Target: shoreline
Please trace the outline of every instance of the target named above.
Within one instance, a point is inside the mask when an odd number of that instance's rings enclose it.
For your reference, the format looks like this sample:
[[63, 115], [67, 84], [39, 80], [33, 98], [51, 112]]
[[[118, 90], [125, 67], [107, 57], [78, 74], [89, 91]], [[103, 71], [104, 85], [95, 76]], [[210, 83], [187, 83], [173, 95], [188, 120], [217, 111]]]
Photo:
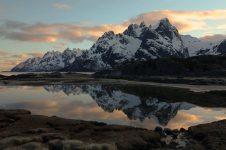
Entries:
[[[31, 112], [27, 110], [0, 110], [0, 149], [9, 148], [20, 148], [29, 149], [29, 147], [33, 147], [41, 149], [62, 149], [66, 148], [73, 149], [77, 148], [82, 150], [89, 149], [105, 150], [106, 149], [113, 150], [120, 149], [118, 150], [141, 149], [184, 149], [223, 149], [226, 145], [226, 141], [222, 142], [221, 140], [226, 138], [226, 120], [218, 121], [216, 122], [189, 127], [188, 130], [182, 129], [170, 130], [172, 129], [158, 127], [154, 130], [149, 130], [127, 126], [115, 125], [109, 125], [100, 122], [76, 120], [60, 118], [55, 116], [50, 117], [31, 114]], [[216, 136], [220, 133], [223, 136]], [[223, 128], [216, 128], [217, 126]], [[219, 141], [222, 143], [218, 145]]]
[[[90, 74], [72, 73], [41, 73], [43, 74], [27, 73], [29, 74], [25, 74], [6, 76], [0, 75], [0, 85], [24, 85], [33, 86], [59, 84], [78, 84], [82, 83], [99, 84], [122, 84], [137, 85], [141, 85], [165, 87], [169, 87], [187, 89], [194, 92], [198, 92], [221, 91], [226, 91], [226, 78], [218, 77], [215, 78], [211, 77], [184, 77], [183, 79], [191, 81], [191, 83], [187, 83], [181, 82], [181, 78], [173, 77], [165, 77], [161, 76], [155, 77], [151, 77], [154, 79], [159, 79], [155, 81], [129, 80], [130, 79], [124, 79], [102, 78], [97, 78], [94, 76]], [[197, 79], [199, 82], [194, 83]], [[169, 80], [173, 80], [174, 83], [173, 83]], [[179, 82], [175, 82], [176, 79]]]
[[97, 85], [97, 84], [108, 87], [112, 88], [116, 88], [127, 93], [134, 94], [143, 97], [147, 98], [151, 96], [157, 98], [161, 101], [168, 102], [180, 102], [184, 101], [198, 106], [207, 107], [226, 107], [226, 95], [224, 94], [226, 90], [226, 86], [222, 85], [200, 85], [178, 84], [173, 84], [148, 82], [136, 81], [117, 79], [110, 79], [94, 78], [90, 75], [84, 75], [71, 73], [65, 74], [55, 73], [50, 74], [31, 74], [12, 76], [5, 78], [0, 79], [0, 86], [33, 86], [56, 85], [69, 85], [90, 84]]

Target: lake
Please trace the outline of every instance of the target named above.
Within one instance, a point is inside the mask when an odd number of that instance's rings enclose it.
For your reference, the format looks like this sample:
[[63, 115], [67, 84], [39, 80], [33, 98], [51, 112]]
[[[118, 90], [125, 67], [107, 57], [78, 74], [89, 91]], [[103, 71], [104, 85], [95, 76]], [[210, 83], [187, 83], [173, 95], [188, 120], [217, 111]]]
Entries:
[[94, 84], [78, 84], [74, 85], [56, 85], [34, 86], [0, 86], [0, 109], [29, 109], [33, 114], [37, 114], [51, 116], [56, 116], [73, 119], [79, 119], [83, 120], [104, 122], [108, 124], [128, 125], [136, 127], [151, 129], [155, 128], [156, 126], [160, 126], [170, 128], [187, 128], [194, 125], [225, 119], [226, 119], [226, 108], [214, 107], [205, 107], [197, 106], [188, 102], [179, 101], [175, 102], [164, 101], [150, 95], [141, 96], [135, 92], [121, 89], [117, 87]]

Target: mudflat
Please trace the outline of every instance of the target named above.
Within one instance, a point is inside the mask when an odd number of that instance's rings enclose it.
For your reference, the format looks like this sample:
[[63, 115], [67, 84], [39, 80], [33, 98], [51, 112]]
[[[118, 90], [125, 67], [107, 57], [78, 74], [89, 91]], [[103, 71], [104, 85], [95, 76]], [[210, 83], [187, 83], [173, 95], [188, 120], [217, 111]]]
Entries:
[[149, 130], [127, 126], [109, 125], [99, 122], [93, 122], [78, 120], [73, 120], [61, 118], [54, 116], [50, 117], [32, 114], [27, 110], [0, 110], [0, 121], [1, 119], [0, 128], [0, 149], [55, 149], [78, 149], [82, 150], [88, 149], [92, 150], [97, 149], [104, 150], [108, 149], [110, 150], [145, 149], [198, 149], [223, 149], [226, 145], [226, 120], [191, 127], [187, 130], [183, 129], [178, 130], [164, 129], [158, 127], [154, 130]]

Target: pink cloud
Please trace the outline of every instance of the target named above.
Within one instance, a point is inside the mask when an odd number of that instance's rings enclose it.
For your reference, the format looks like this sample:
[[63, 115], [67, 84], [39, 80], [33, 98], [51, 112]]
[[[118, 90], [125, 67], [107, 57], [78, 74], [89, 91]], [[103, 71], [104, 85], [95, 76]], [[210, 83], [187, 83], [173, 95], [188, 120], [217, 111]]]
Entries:
[[203, 37], [200, 38], [201, 40], [209, 42], [215, 42], [222, 41], [226, 39], [226, 33], [225, 35], [221, 34], [217, 34], [213, 35], [207, 35]]
[[31, 53], [15, 54], [17, 55], [10, 53], [9, 53], [5, 51], [0, 51], [0, 62], [1, 66], [0, 70], [4, 70], [5, 71], [9, 70], [13, 67], [18, 64], [22, 61], [24, 61], [29, 58], [34, 57], [41, 57], [44, 55], [41, 53]]
[[62, 41], [80, 42], [84, 40], [89, 40], [94, 41], [104, 33], [111, 30], [117, 33], [123, 32], [129, 24], [134, 23], [138, 24], [143, 21], [147, 24], [155, 24], [161, 19], [166, 17], [170, 20], [172, 24], [176, 26], [181, 33], [188, 33], [192, 31], [199, 31], [206, 30], [209, 28], [213, 29], [219, 27], [217, 28], [224, 26], [220, 24], [217, 26], [213, 26], [207, 22], [210, 22], [208, 21], [226, 20], [226, 15], [221, 14], [226, 14], [226, 10], [218, 10], [196, 11], [181, 11], [165, 10], [160, 11], [155, 11], [141, 14], [135, 17], [123, 22], [119, 24], [105, 24], [96, 26], [92, 26], [76, 23], [56, 23], [50, 24], [44, 23], [28, 24], [20, 22], [12, 21], [8, 21], [0, 26], [0, 35], [2, 38], [22, 41], [39, 42], [55, 43], [64, 40]]

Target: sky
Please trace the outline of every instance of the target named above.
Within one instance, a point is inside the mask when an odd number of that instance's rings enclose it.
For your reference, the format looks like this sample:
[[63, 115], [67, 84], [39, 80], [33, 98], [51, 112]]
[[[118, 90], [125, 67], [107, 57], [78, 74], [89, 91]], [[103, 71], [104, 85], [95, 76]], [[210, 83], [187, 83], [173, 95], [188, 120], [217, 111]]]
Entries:
[[216, 40], [226, 38], [226, 0], [0, 0], [0, 71], [5, 70], [9, 70], [14, 66], [30, 57], [42, 56], [45, 52], [53, 50], [62, 51], [67, 48], [71, 48], [89, 49], [96, 40], [105, 32], [112, 30], [116, 33], [123, 32], [129, 24], [134, 23], [138, 24], [143, 21], [148, 25], [150, 24], [154, 24], [163, 18], [168, 18], [172, 24], [176, 26], [181, 34], [188, 34], [206, 40]]

